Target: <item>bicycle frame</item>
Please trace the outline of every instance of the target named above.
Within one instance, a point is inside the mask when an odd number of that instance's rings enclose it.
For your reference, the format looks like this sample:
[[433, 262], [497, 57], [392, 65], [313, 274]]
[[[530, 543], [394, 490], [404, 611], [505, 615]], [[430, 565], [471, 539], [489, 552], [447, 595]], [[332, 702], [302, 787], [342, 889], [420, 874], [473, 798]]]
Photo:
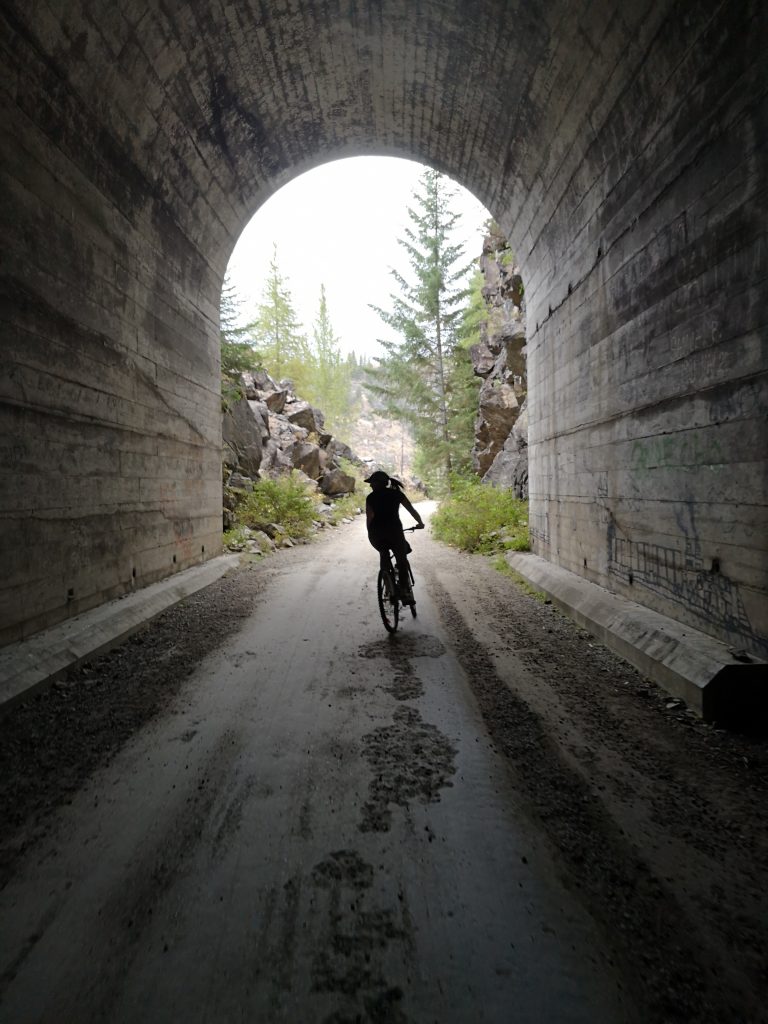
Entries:
[[[401, 600], [398, 593], [398, 580], [396, 571], [392, 561], [392, 550], [387, 549], [386, 556], [382, 558], [377, 580], [377, 593], [380, 612], [383, 623], [388, 632], [393, 633], [397, 630]], [[409, 562], [407, 562], [411, 586], [415, 583], [412, 569]], [[416, 617], [415, 602], [410, 602], [411, 616]], [[403, 532], [414, 532], [415, 528], [409, 528]]]

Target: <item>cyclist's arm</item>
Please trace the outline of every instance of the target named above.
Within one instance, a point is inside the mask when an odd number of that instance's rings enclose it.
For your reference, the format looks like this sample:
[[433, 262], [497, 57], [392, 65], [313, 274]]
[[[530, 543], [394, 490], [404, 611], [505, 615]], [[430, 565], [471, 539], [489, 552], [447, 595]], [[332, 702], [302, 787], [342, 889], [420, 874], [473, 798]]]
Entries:
[[401, 503], [416, 521], [419, 527], [423, 527], [424, 525], [423, 521], [420, 515], [404, 494], [400, 492]]

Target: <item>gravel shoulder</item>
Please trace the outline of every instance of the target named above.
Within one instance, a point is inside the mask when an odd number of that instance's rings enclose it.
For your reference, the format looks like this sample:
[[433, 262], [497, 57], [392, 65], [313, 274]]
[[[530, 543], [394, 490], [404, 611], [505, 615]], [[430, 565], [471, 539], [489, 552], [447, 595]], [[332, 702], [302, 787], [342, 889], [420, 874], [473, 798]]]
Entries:
[[[768, 746], [706, 725], [548, 605], [528, 594], [484, 559], [453, 552], [422, 534], [413, 560], [418, 585], [428, 592], [471, 687], [493, 746], [505, 759], [523, 810], [543, 835], [562, 883], [588, 910], [614, 949], [615, 965], [648, 1024], [677, 1021], [718, 1024], [768, 1022], [766, 923], [768, 919], [768, 834], [765, 809], [768, 792]], [[49, 690], [14, 708], [0, 723], [0, 890], [16, 876], [41, 840], [55, 832], [58, 811], [141, 730], [173, 706], [190, 675], [205, 656], [225, 645], [257, 608], [272, 578], [295, 567], [298, 572], [339, 541], [334, 531], [309, 548], [300, 547], [236, 571], [167, 612], [116, 649], [74, 672]], [[396, 700], [411, 700], [409, 678], [395, 676]], [[375, 744], [367, 754], [372, 764], [387, 754]], [[395, 723], [408, 727], [406, 706]]]
[[768, 831], [765, 824], [768, 789], [768, 745], [709, 726], [552, 607], [531, 595], [485, 560], [435, 546], [426, 578], [479, 702], [489, 732], [507, 756], [533, 818], [540, 823], [560, 857], [563, 870], [615, 942], [616, 956], [652, 1021], [762, 1022], [768, 1019]]

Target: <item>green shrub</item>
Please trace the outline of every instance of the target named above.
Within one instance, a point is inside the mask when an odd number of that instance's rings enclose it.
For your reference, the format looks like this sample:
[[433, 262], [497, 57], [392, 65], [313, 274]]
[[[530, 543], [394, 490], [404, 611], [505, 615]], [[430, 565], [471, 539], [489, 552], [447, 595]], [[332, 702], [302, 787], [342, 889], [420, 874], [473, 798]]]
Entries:
[[508, 491], [481, 484], [478, 480], [459, 479], [452, 482], [452, 492], [441, 504], [431, 521], [432, 531], [438, 539], [466, 551], [488, 553], [505, 550], [525, 551], [530, 549], [528, 529], [528, 502], [516, 498]]
[[223, 546], [231, 550], [242, 550], [247, 542], [248, 538], [246, 534], [243, 526], [237, 525], [231, 529], [223, 532]]
[[238, 508], [238, 521], [254, 529], [262, 529], [272, 523], [279, 524], [284, 535], [293, 538], [305, 537], [312, 532], [312, 523], [315, 518], [315, 503], [306, 486], [292, 475], [273, 479], [265, 478], [255, 483], [252, 492], [248, 493]]

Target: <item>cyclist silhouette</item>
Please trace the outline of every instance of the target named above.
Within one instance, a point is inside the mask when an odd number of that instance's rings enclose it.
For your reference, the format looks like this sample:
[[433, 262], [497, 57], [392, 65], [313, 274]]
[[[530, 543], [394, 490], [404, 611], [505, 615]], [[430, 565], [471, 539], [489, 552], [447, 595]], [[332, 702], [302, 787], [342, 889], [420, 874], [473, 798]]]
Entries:
[[423, 520], [404, 493], [402, 483], [381, 470], [377, 470], [364, 480], [373, 488], [366, 499], [366, 514], [369, 543], [380, 552], [381, 568], [386, 571], [388, 567], [387, 551], [391, 548], [396, 560], [401, 592], [401, 600], [405, 603], [411, 603], [412, 597], [407, 556], [412, 550], [405, 538], [399, 515], [399, 506], [403, 506], [415, 520], [419, 529], [424, 528]]

